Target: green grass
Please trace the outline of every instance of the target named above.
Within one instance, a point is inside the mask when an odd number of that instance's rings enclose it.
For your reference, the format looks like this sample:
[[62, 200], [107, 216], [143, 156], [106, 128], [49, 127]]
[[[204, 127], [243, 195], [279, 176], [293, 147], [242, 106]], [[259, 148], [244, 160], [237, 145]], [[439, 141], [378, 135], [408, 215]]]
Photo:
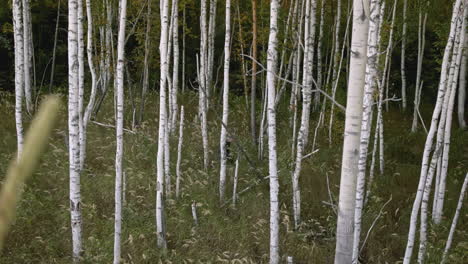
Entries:
[[[160, 260], [164, 263], [231, 263], [237, 259], [249, 263], [264, 263], [268, 261], [269, 220], [268, 181], [263, 182], [240, 197], [236, 208], [228, 207], [219, 208], [218, 196], [219, 160], [219, 137], [220, 125], [213, 111], [209, 113], [209, 137], [211, 164], [208, 174], [202, 171], [203, 159], [199, 124], [195, 121], [197, 98], [196, 93], [189, 93], [180, 98], [186, 109], [182, 170], [183, 174], [181, 199], [175, 200], [172, 196], [166, 199], [168, 251], [164, 254], [156, 246], [155, 223], [155, 200], [158, 100], [157, 94], [149, 94], [144, 123], [136, 135], [125, 133], [124, 164], [127, 184], [123, 218], [122, 257], [125, 263], [155, 263]], [[328, 201], [327, 173], [334, 200], [338, 197], [344, 118], [342, 112], [337, 115], [332, 135], [334, 144], [328, 146], [328, 127], [320, 128], [317, 142], [318, 152], [304, 162], [301, 180], [303, 225], [301, 231], [293, 232], [291, 185], [291, 130], [289, 126], [287, 105], [282, 104], [278, 112], [278, 162], [280, 182], [281, 234], [281, 256], [294, 256], [295, 263], [331, 263], [334, 255], [336, 217], [332, 209], [321, 201]], [[18, 210], [18, 214], [0, 258], [0, 263], [71, 263], [71, 238], [68, 193], [68, 153], [65, 144], [67, 114], [65, 105], [61, 110], [59, 126], [55, 130], [48, 150], [41, 162], [41, 167], [29, 182]], [[364, 213], [363, 236], [385, 202], [393, 196], [373, 230], [362, 253], [365, 263], [395, 263], [403, 257], [407, 235], [409, 216], [417, 184], [425, 136], [424, 132], [409, 134], [411, 119], [395, 109], [385, 115], [385, 141], [386, 167], [384, 175], [377, 174], [373, 195]], [[113, 238], [115, 130], [89, 124], [86, 167], [81, 176], [81, 192], [83, 203], [83, 223], [84, 263], [110, 263], [112, 259]], [[457, 201], [462, 179], [468, 168], [467, 133], [457, 129], [455, 125], [452, 137], [446, 204], [443, 225], [431, 229], [427, 263], [436, 263], [440, 258]], [[267, 175], [267, 159], [257, 162], [255, 148], [250, 141], [249, 116], [242, 98], [231, 96], [230, 128], [260, 171]], [[14, 155], [16, 146], [13, 97], [4, 97], [0, 103], [0, 113], [4, 118], [0, 124], [0, 167], [0, 180], [4, 177], [8, 162]], [[461, 215], [451, 253], [451, 263], [466, 263], [467, 258], [464, 254], [468, 245], [468, 224], [465, 210]], [[256, 179], [256, 175], [245, 159], [241, 157], [238, 190], [242, 190]], [[101, 122], [114, 124], [112, 102], [107, 100], [97, 119]], [[175, 175], [177, 135], [171, 137], [171, 169]], [[199, 226], [194, 226], [191, 214], [191, 201], [198, 203]], [[229, 164], [227, 195], [232, 193], [233, 164]], [[316, 125], [317, 115], [312, 113], [310, 142]], [[130, 127], [130, 115], [126, 114], [125, 127]], [[429, 105], [423, 112], [431, 114]], [[219, 105], [212, 105], [217, 112]], [[310, 144], [305, 153], [311, 152]], [[324, 124], [328, 124], [328, 112]], [[267, 152], [265, 140], [265, 157]]]

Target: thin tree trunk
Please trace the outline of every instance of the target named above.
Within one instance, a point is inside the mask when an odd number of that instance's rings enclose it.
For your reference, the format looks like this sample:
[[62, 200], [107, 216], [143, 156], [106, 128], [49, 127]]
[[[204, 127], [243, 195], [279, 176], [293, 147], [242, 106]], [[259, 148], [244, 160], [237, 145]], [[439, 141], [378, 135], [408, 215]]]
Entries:
[[[468, 37], [465, 36], [465, 41], [463, 44], [463, 52], [460, 71], [460, 75], [458, 95], [458, 107], [457, 111], [459, 127], [462, 129], [466, 129], [465, 113], [466, 91], [467, 76], [468, 62]], [[468, 28], [465, 27], [465, 35], [467, 35], [468, 33]]]
[[24, 50], [23, 54], [24, 58], [24, 92], [26, 103], [26, 109], [29, 114], [32, 114], [33, 110], [32, 94], [32, 90], [31, 86], [32, 82], [31, 77], [32, 48], [31, 29], [31, 17], [30, 4], [30, 0], [22, 0], [22, 5], [23, 27], [23, 36], [24, 44], [23, 46]]
[[159, 115], [159, 127], [157, 161], [157, 171], [156, 204], [156, 220], [157, 246], [166, 250], [167, 246], [165, 231], [164, 218], [164, 200], [163, 196], [164, 186], [164, 140], [167, 127], [166, 114], [166, 102], [167, 100], [166, 87], [168, 71], [168, 61], [167, 52], [168, 48], [169, 14], [169, 0], [163, 0], [160, 5], [161, 11], [160, 10], [161, 18], [161, 34], [159, 50], [161, 59], [160, 62], [160, 92]]
[[275, 105], [275, 86], [277, 65], [277, 49], [278, 19], [279, 5], [278, 0], [272, 0], [270, 4], [270, 22], [269, 37], [267, 57], [267, 80], [268, 102], [268, 111], [267, 115], [268, 119], [268, 138], [269, 160], [270, 192], [270, 264], [277, 264], [280, 262], [279, 249], [279, 184], [277, 170], [276, 134], [276, 115], [274, 107]]
[[69, 77], [68, 112], [69, 147], [69, 163], [70, 185], [70, 201], [71, 223], [72, 234], [73, 254], [73, 258], [74, 262], [79, 262], [82, 249], [82, 229], [81, 206], [80, 181], [79, 144], [79, 113], [78, 109], [79, 91], [78, 64], [78, 0], [69, 0], [68, 7], [68, 72]]
[[362, 111], [363, 90], [365, 83], [365, 75], [367, 60], [367, 48], [369, 21], [369, 0], [355, 1], [353, 5], [353, 32], [351, 44], [352, 55], [350, 65], [350, 76], [348, 88], [345, 129], [345, 134], [343, 146], [343, 152], [338, 214], [336, 241], [335, 264], [350, 263], [352, 260], [354, 214], [356, 194], [356, 177], [358, 173], [359, 151], [361, 129]]
[[208, 46], [208, 35], [206, 21], [206, 0], [202, 0], [201, 3], [200, 28], [201, 26], [200, 51], [200, 65], [198, 77], [199, 81], [200, 88], [199, 95], [199, 113], [200, 117], [203, 147], [204, 169], [207, 170], [208, 168], [208, 142], [207, 119], [207, 110], [206, 112], [208, 97], [207, 91], [208, 89], [207, 69]]
[[208, 27], [208, 35], [207, 58], [206, 56], [207, 62], [206, 74], [207, 78], [206, 85], [207, 89], [206, 90], [207, 94], [206, 99], [207, 103], [206, 104], [209, 110], [209, 102], [213, 88], [213, 82], [212, 84], [213, 78], [214, 59], [215, 39], [216, 17], [217, 0], [210, 0], [209, 18]]
[[177, 153], [176, 174], [176, 198], [179, 198], [180, 192], [180, 181], [181, 175], [180, 168], [182, 151], [183, 139], [184, 119], [184, 106], [181, 106], [180, 116], [179, 135], [178, 148]]
[[[338, 85], [339, 80], [339, 76], [338, 72], [341, 70], [341, 66], [339, 54], [340, 40], [341, 13], [341, 0], [337, 0], [337, 4], [336, 11], [337, 9], [335, 20], [335, 37], [334, 46], [335, 50], [334, 51], [333, 65], [332, 88], [332, 97], [335, 101], [336, 90]], [[331, 136], [330, 136], [333, 124], [334, 105], [332, 102], [331, 107], [330, 119], [329, 130], [329, 140], [331, 145]], [[343, 41], [346, 42], [346, 36]]]
[[402, 102], [403, 110], [406, 110], [407, 105], [406, 86], [406, 78], [405, 65], [406, 45], [407, 23], [407, 0], [404, 0], [403, 5], [403, 25], [402, 34], [401, 55], [401, 83]]
[[456, 210], [451, 226], [444, 251], [442, 259], [441, 264], [445, 263], [448, 253], [452, 243], [454, 234], [458, 220], [463, 203], [464, 198], [468, 184], [468, 172], [465, 176], [465, 179], [463, 184], [461, 190]]
[[226, 28], [225, 32], [224, 53], [224, 67], [223, 90], [223, 112], [222, 123], [225, 124], [221, 126], [220, 147], [221, 158], [220, 163], [220, 179], [219, 188], [220, 202], [222, 203], [224, 200], [225, 189], [226, 179], [226, 164], [227, 160], [226, 143], [227, 133], [226, 126], [228, 126], [229, 106], [229, 76], [230, 56], [231, 18], [231, 0], [226, 0], [226, 13], [225, 22]]
[[172, 87], [171, 92], [172, 104], [172, 108], [171, 123], [170, 127], [175, 131], [178, 109], [178, 105], [177, 101], [179, 86], [179, 43], [178, 30], [179, 26], [178, 17], [178, 0], [173, 0], [172, 6], [174, 10], [172, 19], [173, 19], [173, 50], [174, 55], [173, 60], [173, 66]]
[[232, 204], [235, 209], [237, 197], [237, 191], [238, 177], [239, 159], [240, 158], [237, 158], [235, 164], [235, 169], [233, 183], [233, 191]]
[[83, 0], [78, 0], [78, 86], [79, 95], [78, 100], [79, 122], [79, 137], [80, 155], [79, 159], [80, 163], [80, 171], [84, 166], [84, 159], [83, 154], [81, 151], [81, 144], [83, 144], [85, 139], [83, 137], [84, 134], [83, 121], [84, 93], [84, 45], [84, 29], [83, 25], [84, 21], [83, 6]]
[[143, 78], [142, 92], [141, 99], [139, 115], [138, 119], [138, 123], [140, 126], [143, 121], [144, 111], [146, 99], [146, 95], [148, 90], [149, 80], [149, 68], [150, 44], [150, 37], [149, 35], [151, 31], [151, 4], [152, 4], [151, 0], [148, 0], [148, 5], [146, 21], [146, 27], [144, 47], [145, 51], [144, 53]]
[[[236, 7], [238, 20], [239, 30], [238, 32], [240, 49], [241, 55], [240, 54], [241, 62], [241, 72], [243, 80], [244, 95], [245, 97], [246, 105], [247, 109], [249, 105], [248, 98], [248, 94], [247, 73], [246, 66], [245, 57], [243, 56], [244, 52], [244, 43], [242, 30], [241, 19], [240, 14], [239, 1], [237, 1], [237, 5]], [[254, 133], [254, 138], [253, 142], [255, 142], [255, 130]]]
[[24, 87], [24, 47], [23, 30], [22, 5], [21, 0], [13, 0], [13, 15], [14, 33], [15, 67], [15, 120], [16, 124], [17, 144], [17, 158], [19, 159], [23, 149], [24, 139], [23, 122], [22, 124], [23, 116], [22, 106]]
[[[251, 103], [250, 110], [251, 128], [251, 132], [252, 140], [255, 144], [256, 140], [256, 106], [255, 108], [256, 102], [256, 86], [257, 66], [256, 62], [252, 60], [252, 68], [251, 91]], [[252, 56], [253, 60], [257, 60], [257, 4], [257, 0], [252, 0]]]
[[49, 85], [49, 93], [52, 93], [52, 89], [54, 80], [55, 67], [56, 49], [57, 45], [58, 33], [60, 18], [60, 10], [61, 0], [58, 0], [57, 14], [56, 18], [56, 22], [54, 38], [54, 44], [52, 58], [51, 73]]

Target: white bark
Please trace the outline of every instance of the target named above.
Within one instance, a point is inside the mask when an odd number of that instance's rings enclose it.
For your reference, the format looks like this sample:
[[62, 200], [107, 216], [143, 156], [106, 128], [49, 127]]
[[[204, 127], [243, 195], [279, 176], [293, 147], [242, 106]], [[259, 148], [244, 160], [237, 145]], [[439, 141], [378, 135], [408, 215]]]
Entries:
[[402, 88], [401, 86], [402, 92], [402, 102], [403, 110], [405, 110], [407, 106], [406, 87], [406, 79], [405, 64], [406, 44], [407, 23], [407, 0], [404, 0], [403, 5], [403, 25], [402, 34], [401, 55], [401, 74]]
[[207, 75], [208, 39], [208, 35], [206, 21], [206, 0], [201, 0], [201, 4], [200, 27], [201, 31], [200, 42], [200, 66], [198, 71], [199, 89], [199, 113], [201, 124], [202, 139], [203, 147], [204, 169], [207, 170], [208, 168], [208, 142], [207, 119], [207, 110], [206, 112], [208, 97], [207, 93], [208, 89]]
[[307, 0], [306, 7], [305, 26], [304, 37], [305, 41], [304, 62], [303, 89], [303, 102], [301, 124], [297, 140], [297, 149], [295, 165], [292, 178], [293, 196], [293, 209], [295, 229], [299, 228], [301, 208], [300, 205], [301, 202], [299, 180], [301, 169], [304, 150], [306, 146], [309, 132], [309, 122], [311, 101], [312, 85], [313, 50], [313, 41], [315, 33], [315, 26], [316, 18], [315, 20], [316, 6], [316, 0]]
[[197, 226], [198, 226], [198, 219], [196, 209], [197, 205], [195, 201], [193, 201], [191, 205], [192, 212], [192, 216], [194, 221], [194, 225]]
[[365, 73], [367, 61], [367, 48], [369, 21], [369, 0], [355, 1], [353, 5], [353, 31], [351, 45], [350, 77], [348, 87], [345, 128], [345, 133], [343, 147], [342, 167], [341, 176], [336, 239], [335, 264], [350, 263], [352, 259], [354, 214], [356, 193], [356, 177], [358, 173], [359, 150], [361, 129], [362, 111], [363, 90], [365, 83]]
[[417, 224], [417, 220], [423, 192], [423, 189], [425, 185], [427, 173], [429, 165], [429, 160], [432, 148], [433, 141], [439, 120], [446, 91], [447, 77], [447, 71], [449, 59], [453, 46], [456, 30], [456, 24], [459, 11], [460, 13], [461, 0], [458, 0], [454, 3], [451, 21], [450, 31], [442, 62], [441, 73], [436, 104], [435, 105], [430, 128], [426, 140], [423, 156], [420, 177], [416, 197], [413, 204], [410, 221], [410, 227], [408, 233], [408, 239], [403, 262], [405, 264], [410, 264], [415, 239], [415, 235]]
[[447, 84], [451, 90], [450, 96], [447, 109], [447, 115], [445, 123], [445, 128], [443, 134], [443, 146], [442, 163], [439, 184], [437, 190], [438, 191], [436, 204], [437, 204], [434, 216], [433, 217], [435, 224], [440, 224], [443, 212], [444, 201], [446, 186], [446, 182], [448, 167], [449, 158], [450, 142], [452, 123], [452, 116], [454, 105], [456, 90], [459, 80], [458, 76], [460, 72], [460, 63], [462, 59], [464, 45], [466, 37], [465, 32], [467, 26], [468, 10], [465, 3], [464, 13], [463, 18], [463, 22], [461, 26], [459, 34], [460, 34], [459, 39], [457, 57], [454, 63], [453, 77], [451, 78], [451, 82]]
[[86, 0], [87, 20], [88, 24], [87, 31], [87, 58], [90, 71], [91, 75], [91, 93], [88, 104], [84, 112], [81, 126], [82, 130], [80, 134], [80, 170], [83, 170], [86, 157], [87, 128], [95, 102], [97, 89], [97, 80], [96, 71], [93, 60], [93, 21], [91, 9], [91, 0]]
[[380, 0], [371, 0], [370, 7], [369, 31], [368, 42], [366, 73], [363, 101], [363, 112], [361, 124], [361, 132], [359, 150], [359, 154], [358, 171], [356, 191], [356, 203], [354, 215], [354, 235], [353, 246], [352, 263], [358, 263], [361, 226], [362, 213], [364, 202], [365, 184], [366, 168], [367, 164], [368, 148], [372, 124], [373, 102], [374, 92], [377, 84], [378, 52], [378, 45], [380, 38], [379, 32], [380, 10]]
[[146, 20], [146, 26], [145, 37], [144, 48], [145, 50], [144, 55], [143, 78], [142, 91], [140, 109], [139, 115], [138, 122], [140, 125], [143, 120], [145, 103], [146, 99], [146, 95], [148, 90], [149, 82], [149, 65], [150, 47], [151, 17], [151, 4], [152, 4], [151, 0], [148, 0], [148, 6]]
[[23, 69], [24, 71], [24, 93], [26, 105], [27, 112], [31, 114], [33, 110], [32, 93], [32, 88], [31, 86], [32, 82], [31, 78], [32, 56], [32, 51], [31, 26], [31, 21], [30, 0], [22, 0], [22, 15], [23, 17], [22, 21], [23, 27], [23, 39], [24, 43], [23, 47], [24, 65]]
[[18, 160], [21, 155], [23, 149], [24, 139], [24, 134], [22, 121], [23, 117], [22, 106], [24, 87], [24, 54], [23, 23], [21, 7], [21, 0], [13, 0], [13, 17], [14, 33], [15, 67], [15, 120], [16, 124], [17, 144], [17, 152]]
[[121, 251], [121, 240], [122, 218], [122, 187], [123, 159], [123, 139], [124, 105], [124, 77], [125, 55], [125, 31], [127, 7], [127, 0], [120, 0], [120, 10], [119, 27], [117, 47], [117, 53], [116, 90], [117, 99], [116, 104], [117, 117], [116, 120], [116, 153], [115, 166], [116, 170], [115, 189], [115, 212], [114, 235], [114, 258], [113, 263], [116, 264], [120, 263]]
[[237, 198], [237, 193], [238, 175], [239, 164], [239, 160], [237, 157], [235, 165], [235, 169], [233, 183], [233, 191], [232, 204], [235, 209]]
[[80, 165], [80, 171], [84, 166], [84, 157], [81, 151], [82, 149], [81, 145], [84, 144], [84, 140], [83, 135], [84, 135], [83, 118], [84, 94], [84, 30], [83, 25], [84, 21], [83, 8], [83, 0], [78, 0], [78, 32], [77, 30], [78, 36], [78, 87], [79, 95], [78, 100], [79, 122], [79, 135], [80, 155], [79, 159]]
[[270, 264], [278, 264], [280, 260], [279, 251], [279, 184], [277, 170], [276, 132], [275, 94], [275, 78], [277, 67], [277, 43], [279, 7], [278, 0], [272, 0], [270, 4], [270, 21], [269, 36], [267, 56], [267, 76], [268, 110], [267, 116], [268, 120], [268, 138], [269, 160], [270, 192]]
[[458, 220], [463, 203], [464, 198], [468, 184], [468, 172], [465, 176], [465, 179], [463, 184], [461, 190], [456, 210], [451, 226], [446, 244], [443, 255], [442, 259], [441, 264], [445, 263], [448, 253], [452, 243], [454, 234]]
[[[339, 55], [340, 39], [341, 11], [341, 0], [337, 0], [336, 7], [335, 27], [335, 34], [333, 64], [332, 88], [332, 99], [335, 100], [336, 90], [338, 85], [339, 79], [339, 73], [341, 66], [340, 57]], [[331, 107], [330, 119], [329, 130], [329, 140], [331, 145], [331, 132], [333, 124], [334, 105], [332, 102]], [[345, 42], [346, 38], [345, 36], [344, 40]]]
[[164, 202], [163, 198], [164, 184], [164, 141], [167, 127], [166, 114], [167, 111], [166, 106], [167, 96], [166, 91], [166, 87], [168, 71], [168, 60], [167, 56], [169, 23], [168, 21], [169, 11], [169, 0], [163, 0], [160, 5], [161, 11], [161, 34], [159, 50], [160, 54], [160, 92], [159, 115], [158, 149], [157, 156], [157, 176], [156, 199], [156, 222], [157, 242], [157, 246], [164, 249], [167, 248], [166, 235], [165, 237], [164, 212]]
[[420, 10], [419, 14], [418, 37], [418, 47], [417, 70], [416, 77], [415, 94], [414, 105], [413, 120], [412, 125], [411, 132], [416, 132], [418, 125], [418, 115], [420, 102], [420, 98], [422, 87], [421, 76], [422, 68], [422, 64], [424, 56], [425, 44], [425, 32], [427, 17], [427, 11], [424, 12], [424, 19]]
[[73, 254], [74, 263], [79, 261], [82, 249], [82, 229], [81, 206], [80, 181], [79, 146], [79, 125], [78, 98], [79, 94], [78, 71], [78, 37], [77, 33], [78, 29], [78, 0], [69, 0], [68, 5], [68, 72], [69, 76], [68, 111], [69, 149], [69, 163], [70, 185], [70, 201], [71, 223], [72, 234]]
[[206, 66], [207, 64], [206, 71], [206, 93], [207, 91], [206, 102], [207, 108], [209, 108], [209, 101], [213, 87], [212, 86], [213, 73], [214, 63], [215, 35], [216, 19], [217, 0], [210, 0], [209, 16], [208, 29], [207, 49]]
[[227, 160], [226, 143], [227, 133], [226, 126], [228, 126], [229, 106], [229, 83], [230, 49], [231, 25], [230, 26], [231, 18], [231, 0], [226, 0], [226, 12], [225, 22], [226, 28], [225, 32], [224, 53], [224, 67], [223, 90], [223, 106], [222, 123], [225, 124], [221, 126], [220, 145], [220, 154], [221, 152], [220, 168], [219, 196], [221, 204], [223, 202], [224, 198], [226, 179], [226, 164]]
[[179, 137], [177, 153], [176, 174], [176, 197], [179, 198], [180, 192], [180, 181], [181, 175], [180, 168], [182, 151], [183, 139], [184, 119], [184, 106], [181, 107], [180, 116], [179, 135]]
[[179, 47], [178, 28], [179, 30], [178, 13], [178, 0], [173, 0], [173, 18], [172, 16], [173, 22], [173, 53], [174, 53], [173, 60], [173, 64], [172, 87], [171, 91], [172, 109], [171, 123], [170, 127], [175, 131], [178, 109], [177, 97], [179, 88], [179, 53], [180, 55]]

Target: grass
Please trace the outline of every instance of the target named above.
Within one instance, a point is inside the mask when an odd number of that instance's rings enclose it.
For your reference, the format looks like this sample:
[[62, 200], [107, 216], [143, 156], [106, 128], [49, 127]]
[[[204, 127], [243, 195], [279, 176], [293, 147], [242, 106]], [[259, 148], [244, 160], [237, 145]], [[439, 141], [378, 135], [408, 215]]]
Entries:
[[[217, 185], [219, 176], [219, 137], [220, 125], [213, 111], [209, 113], [209, 136], [211, 167], [208, 173], [204, 173], [200, 127], [196, 119], [197, 95], [189, 92], [181, 98], [186, 110], [182, 167], [182, 196], [177, 200], [170, 196], [166, 200], [168, 250], [165, 254], [156, 248], [155, 221], [155, 167], [157, 146], [157, 94], [150, 94], [147, 101], [145, 121], [136, 135], [125, 133], [124, 164], [127, 186], [123, 217], [122, 252], [123, 263], [266, 263], [268, 259], [269, 222], [268, 181], [263, 182], [239, 198], [236, 208], [219, 206]], [[287, 106], [281, 104], [278, 114], [278, 162], [280, 182], [281, 221], [281, 256], [294, 256], [295, 263], [331, 263], [334, 255], [336, 217], [332, 209], [321, 201], [328, 201], [327, 173], [333, 198], [337, 201], [340, 172], [344, 116], [339, 112], [332, 132], [333, 144], [329, 146], [327, 126], [321, 129], [317, 139], [318, 152], [304, 162], [301, 179], [303, 227], [299, 232], [292, 232], [291, 164], [290, 135]], [[0, 259], [0, 263], [71, 263], [71, 238], [68, 193], [68, 152], [65, 144], [67, 113], [64, 105], [60, 112], [60, 120], [38, 170], [28, 184], [18, 208], [16, 221], [12, 227]], [[385, 141], [386, 166], [384, 175], [377, 175], [373, 195], [364, 213], [363, 234], [367, 230], [382, 206], [392, 194], [393, 198], [371, 233], [362, 253], [364, 263], [395, 263], [402, 258], [406, 244], [409, 216], [417, 184], [425, 136], [424, 132], [410, 133], [411, 118], [395, 108], [385, 114]], [[110, 263], [112, 259], [113, 238], [115, 131], [111, 129], [89, 124], [86, 167], [81, 176], [83, 224], [84, 263]], [[445, 211], [442, 225], [431, 229], [427, 263], [436, 263], [440, 258], [457, 201], [462, 179], [468, 168], [467, 133], [454, 128], [452, 139]], [[16, 149], [13, 97], [4, 97], [0, 104], [0, 112], [4, 118], [0, 124], [0, 173], [1, 181], [6, 173], [6, 166], [13, 157]], [[255, 147], [250, 143], [249, 116], [242, 99], [231, 95], [230, 127], [252, 160], [256, 160]], [[468, 224], [466, 214], [462, 212], [451, 252], [451, 263], [466, 263], [467, 258], [464, 254], [468, 245]], [[241, 157], [238, 190], [242, 190], [256, 179], [256, 174]], [[107, 100], [97, 119], [101, 122], [113, 124], [112, 102]], [[177, 134], [171, 140], [171, 169], [175, 173]], [[191, 214], [191, 203], [196, 200], [199, 225], [194, 226]], [[255, 162], [256, 169], [267, 175], [267, 159]], [[228, 194], [232, 193], [233, 162], [228, 167]], [[310, 138], [318, 116], [312, 114]], [[130, 126], [130, 115], [126, 114], [125, 128]], [[430, 105], [422, 112], [431, 114]], [[310, 153], [310, 144], [305, 152]], [[220, 106], [214, 105], [215, 112]]]

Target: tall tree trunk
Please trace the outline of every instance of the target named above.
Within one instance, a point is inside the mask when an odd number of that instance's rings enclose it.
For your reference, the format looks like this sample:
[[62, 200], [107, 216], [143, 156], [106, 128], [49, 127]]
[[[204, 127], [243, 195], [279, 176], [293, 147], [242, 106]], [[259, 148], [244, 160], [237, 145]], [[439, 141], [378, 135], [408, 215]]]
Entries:
[[206, 74], [207, 78], [207, 94], [206, 98], [207, 102], [207, 108], [209, 108], [209, 101], [211, 97], [212, 90], [214, 89], [212, 81], [213, 81], [214, 58], [215, 40], [216, 16], [217, 4], [218, 0], [210, 0], [209, 17], [208, 31], [207, 62]]
[[23, 149], [24, 139], [23, 122], [22, 124], [23, 117], [22, 106], [24, 87], [24, 45], [23, 32], [22, 5], [21, 0], [13, 0], [13, 14], [14, 34], [15, 68], [15, 120], [16, 124], [17, 144], [17, 157], [20, 157]]
[[80, 165], [80, 171], [84, 166], [84, 157], [81, 151], [81, 145], [84, 141], [83, 134], [84, 136], [83, 123], [83, 117], [84, 95], [84, 73], [85, 75], [84, 68], [84, 29], [83, 24], [84, 20], [83, 7], [83, 0], [78, 0], [78, 32], [77, 30], [78, 36], [78, 87], [79, 95], [78, 100], [79, 122], [79, 135], [80, 155], [79, 159]]
[[23, 38], [24, 44], [23, 46], [24, 50], [23, 54], [24, 58], [24, 93], [26, 101], [26, 108], [28, 113], [32, 114], [33, 110], [32, 93], [32, 86], [31, 88], [32, 82], [31, 76], [32, 60], [32, 51], [31, 26], [31, 21], [30, 0], [22, 0], [22, 5], [23, 27]]
[[406, 44], [407, 22], [407, 0], [404, 0], [403, 5], [403, 23], [402, 34], [401, 55], [401, 83], [402, 102], [403, 110], [406, 110], [407, 105], [406, 86], [406, 79], [405, 64]]
[[278, 0], [272, 0], [270, 3], [270, 22], [269, 37], [267, 57], [267, 75], [268, 107], [268, 138], [269, 160], [270, 192], [270, 264], [277, 264], [280, 262], [279, 249], [279, 185], [277, 170], [276, 132], [275, 96], [277, 63], [277, 44], [279, 5]]
[[[332, 88], [332, 97], [335, 101], [336, 90], [338, 85], [339, 79], [339, 71], [341, 67], [339, 66], [340, 62], [339, 50], [340, 44], [340, 37], [341, 15], [341, 0], [337, 0], [337, 4], [336, 11], [337, 9], [335, 20], [335, 35], [334, 48], [335, 48], [334, 52], [333, 65]], [[334, 103], [331, 103], [330, 123], [329, 126], [329, 140], [331, 145], [331, 133], [333, 125]], [[347, 40], [344, 38], [344, 42]]]
[[207, 119], [207, 110], [206, 112], [208, 97], [207, 91], [208, 89], [207, 69], [208, 46], [208, 35], [206, 21], [206, 0], [201, 0], [201, 5], [200, 26], [201, 30], [200, 47], [200, 64], [198, 78], [200, 87], [199, 96], [199, 114], [201, 123], [202, 141], [203, 145], [204, 169], [207, 170], [208, 168], [208, 142]]
[[348, 87], [344, 142], [343, 149], [342, 166], [340, 188], [337, 226], [335, 260], [335, 264], [350, 263], [352, 260], [354, 214], [356, 194], [356, 177], [358, 174], [359, 150], [361, 129], [362, 111], [363, 90], [365, 83], [365, 75], [367, 60], [367, 48], [369, 21], [369, 0], [354, 1], [353, 8], [353, 32], [351, 44], [351, 48], [350, 77]]
[[225, 24], [226, 26], [225, 34], [224, 53], [224, 66], [223, 89], [223, 112], [221, 129], [220, 144], [221, 159], [220, 162], [220, 179], [219, 188], [220, 202], [222, 203], [224, 199], [225, 190], [226, 172], [226, 166], [227, 158], [226, 145], [227, 133], [226, 126], [228, 126], [229, 106], [229, 78], [230, 54], [231, 20], [231, 0], [226, 0]]
[[380, 0], [371, 0], [370, 7], [371, 12], [370, 15], [367, 57], [368, 59], [367, 63], [363, 101], [363, 112], [361, 124], [361, 130], [359, 150], [358, 172], [356, 190], [356, 204], [354, 214], [354, 233], [353, 248], [352, 263], [358, 263], [362, 213], [364, 202], [366, 168], [367, 164], [368, 148], [372, 125], [372, 119], [375, 89], [377, 85], [378, 55], [378, 44], [380, 40], [380, 35], [379, 22], [381, 18], [380, 15]]
[[[251, 132], [252, 140], [255, 144], [256, 140], [256, 106], [255, 108], [256, 102], [256, 87], [257, 63], [254, 61], [252, 61], [252, 68], [251, 91], [251, 103], [250, 110], [251, 128]], [[252, 0], [252, 56], [253, 60], [257, 60], [257, 4], [257, 0]]]
[[69, 149], [69, 163], [70, 185], [70, 201], [71, 223], [72, 234], [73, 254], [74, 263], [79, 261], [82, 249], [82, 229], [81, 206], [80, 180], [79, 145], [79, 114], [78, 107], [79, 93], [78, 60], [78, 0], [69, 0], [68, 5], [68, 73], [69, 77], [68, 110]]
[[124, 77], [125, 55], [125, 35], [127, 4], [127, 0], [120, 0], [120, 10], [119, 27], [117, 47], [117, 59], [116, 80], [117, 88], [116, 86], [117, 101], [116, 108], [117, 106], [116, 131], [116, 153], [115, 166], [116, 170], [115, 187], [115, 210], [114, 243], [114, 258], [113, 263], [116, 264], [120, 263], [121, 251], [121, 240], [122, 218], [122, 185], [123, 163], [123, 139], [124, 105]]
[[174, 53], [173, 62], [172, 88], [171, 92], [172, 104], [172, 114], [170, 122], [172, 123], [170, 127], [174, 130], [176, 129], [176, 123], [178, 111], [178, 105], [177, 101], [179, 86], [179, 53], [180, 55], [179, 46], [179, 42], [178, 31], [179, 27], [178, 16], [178, 0], [173, 0], [172, 6], [174, 10], [172, 20], [173, 18], [173, 55]]
[[184, 106], [181, 106], [180, 117], [179, 133], [179, 137], [177, 153], [176, 173], [176, 198], [179, 198], [180, 190], [180, 184], [181, 174], [180, 170], [181, 160], [182, 151], [183, 139], [184, 119]]

